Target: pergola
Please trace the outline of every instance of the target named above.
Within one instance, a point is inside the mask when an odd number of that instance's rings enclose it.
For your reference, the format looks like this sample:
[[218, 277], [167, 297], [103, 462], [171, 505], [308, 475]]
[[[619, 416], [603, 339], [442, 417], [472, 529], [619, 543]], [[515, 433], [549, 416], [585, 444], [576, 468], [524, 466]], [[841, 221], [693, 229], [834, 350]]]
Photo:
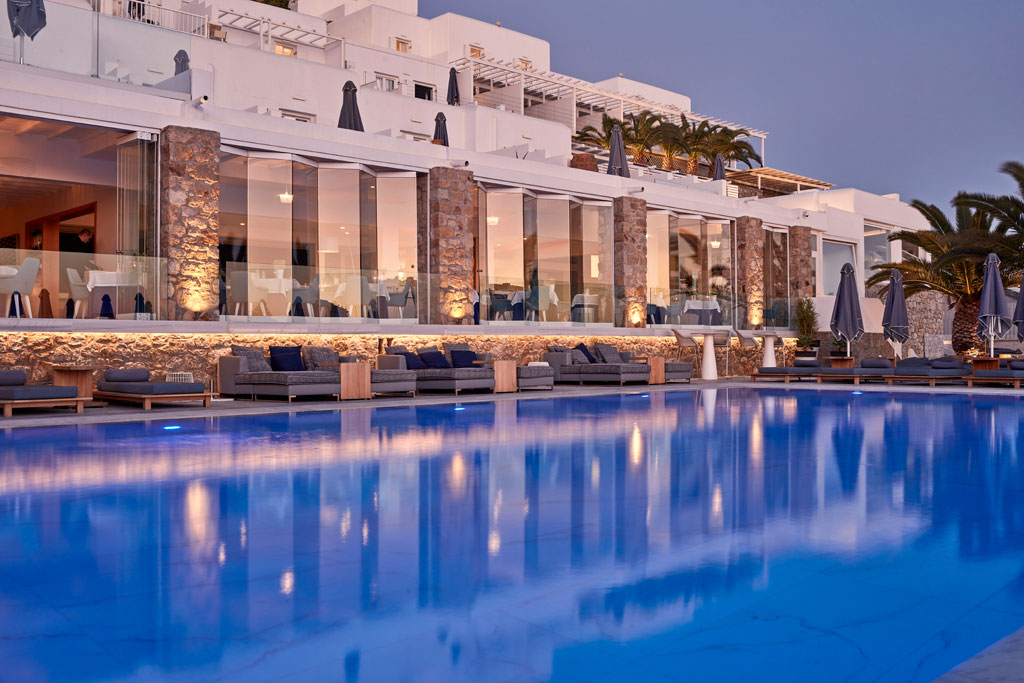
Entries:
[[574, 132], [589, 124], [600, 127], [600, 114], [606, 114], [618, 119], [647, 110], [677, 122], [682, 115], [690, 121], [704, 121], [733, 129], [746, 129], [750, 137], [760, 139], [760, 156], [764, 159], [764, 143], [768, 132], [700, 114], [677, 107], [603, 89], [587, 81], [551, 72], [542, 71], [487, 57], [463, 56], [451, 62], [458, 71], [472, 70], [474, 87], [473, 100], [485, 106], [503, 108], [521, 114], [563, 123]]
[[340, 42], [339, 38], [303, 28], [272, 22], [266, 19], [249, 15], [245, 13], [231, 9], [217, 9], [218, 24], [223, 27], [227, 27], [252, 33], [261, 36], [260, 49], [263, 49], [264, 41], [268, 39], [279, 40], [294, 44], [318, 48], [327, 48], [331, 43]]
[[805, 189], [830, 189], [834, 184], [772, 168], [760, 167], [751, 169], [732, 171], [727, 172], [727, 178], [730, 182], [755, 187], [759, 190], [766, 190], [782, 194], [786, 194]]

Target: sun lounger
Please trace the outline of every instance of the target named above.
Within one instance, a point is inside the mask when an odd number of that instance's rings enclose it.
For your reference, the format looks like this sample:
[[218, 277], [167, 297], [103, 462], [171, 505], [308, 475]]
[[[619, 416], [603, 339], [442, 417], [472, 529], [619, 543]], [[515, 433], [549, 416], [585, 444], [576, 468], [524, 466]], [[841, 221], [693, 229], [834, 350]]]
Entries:
[[854, 368], [821, 368], [816, 375], [818, 383], [825, 381], [852, 381], [858, 385], [863, 381], [884, 381], [895, 373], [891, 359], [882, 358], [866, 358], [861, 361], [861, 366]]
[[815, 379], [817, 374], [822, 368], [816, 359], [799, 359], [795, 360], [796, 365], [789, 367], [760, 367], [756, 373], [751, 374], [750, 379], [755, 382], [759, 379], [783, 380], [785, 384], [794, 379]]
[[0, 403], [4, 417], [11, 417], [15, 408], [38, 408], [71, 407], [78, 413], [82, 413], [85, 399], [77, 397], [77, 388], [70, 386], [56, 386], [44, 385], [26, 386], [27, 376], [23, 370], [1, 370], [0, 375]]
[[969, 388], [977, 384], [1012, 384], [1014, 389], [1020, 389], [1022, 380], [1024, 382], [1024, 361], [1011, 360], [1006, 367], [1002, 367], [992, 370], [974, 370], [973, 375], [967, 378]]
[[906, 359], [898, 362], [892, 374], [885, 378], [889, 385], [899, 382], [926, 383], [932, 388], [939, 382], [962, 382], [967, 380], [970, 371], [965, 363], [955, 358], [941, 358], [932, 360], [922, 359]]
[[153, 402], [202, 401], [204, 408], [211, 405], [212, 393], [206, 392], [204, 384], [195, 382], [164, 382], [150, 381], [150, 370], [142, 368], [122, 370], [107, 370], [102, 381], [98, 382], [94, 397], [101, 400], [140, 403], [145, 411], [151, 410]]

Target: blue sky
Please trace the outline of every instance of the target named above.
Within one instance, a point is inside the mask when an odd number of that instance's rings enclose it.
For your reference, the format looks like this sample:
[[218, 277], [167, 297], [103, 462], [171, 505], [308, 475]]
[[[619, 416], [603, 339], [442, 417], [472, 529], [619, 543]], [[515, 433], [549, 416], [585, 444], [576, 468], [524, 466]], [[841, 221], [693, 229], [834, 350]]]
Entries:
[[1005, 160], [1024, 160], [1024, 0], [985, 0], [954, 2], [943, 0], [706, 1], [666, 0], [518, 0], [512, 3], [474, 0], [420, 0], [420, 14], [429, 18], [449, 10], [543, 38], [552, 44], [552, 70], [594, 81], [618, 74], [684, 93], [692, 98], [693, 110], [769, 131], [766, 152], [768, 166], [878, 193], [898, 192], [904, 200], [919, 198], [945, 207], [958, 189], [1005, 193], [1015, 188], [997, 169]]

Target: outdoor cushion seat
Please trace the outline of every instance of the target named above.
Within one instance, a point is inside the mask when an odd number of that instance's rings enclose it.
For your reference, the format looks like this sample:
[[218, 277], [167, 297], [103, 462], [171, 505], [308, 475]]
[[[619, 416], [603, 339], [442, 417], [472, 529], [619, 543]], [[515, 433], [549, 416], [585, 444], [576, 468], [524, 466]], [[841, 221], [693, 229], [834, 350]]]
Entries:
[[398, 382], [415, 382], [417, 376], [417, 372], [411, 370], [377, 369], [371, 369], [371, 384]]
[[627, 363], [613, 364], [597, 363], [595, 364], [583, 365], [579, 366], [579, 370], [580, 374], [611, 374], [615, 373], [624, 374], [650, 374], [650, 366], [640, 363]]
[[827, 368], [822, 368], [818, 371], [823, 375], [858, 376], [879, 376], [892, 375], [894, 372], [893, 368], [857, 367], [859, 368], [836, 368], [831, 367]]
[[758, 374], [796, 375], [812, 375], [823, 369], [814, 365], [813, 367], [759, 367]]
[[686, 362], [665, 362], [665, 369], [666, 373], [692, 372], [694, 367], [692, 363]]
[[901, 367], [894, 373], [898, 376], [915, 377], [958, 377], [967, 376], [970, 371], [966, 368], [944, 368], [922, 367]]
[[41, 400], [67, 398], [76, 398], [78, 388], [70, 386], [11, 386], [0, 386], [0, 400]]
[[419, 380], [430, 379], [450, 380], [493, 379], [494, 376], [492, 368], [482, 367], [476, 367], [472, 368], [430, 368], [414, 371]]
[[521, 379], [549, 377], [554, 377], [554, 368], [547, 366], [519, 366], [517, 369], [517, 377]]
[[205, 390], [204, 384], [195, 382], [153, 382], [139, 381], [135, 382], [101, 381], [96, 384], [99, 391], [104, 392], [131, 394], [162, 395], [191, 394], [202, 394]]
[[320, 370], [287, 372], [281, 371], [259, 372], [240, 373], [236, 375], [235, 382], [239, 384], [258, 384], [291, 385], [338, 383], [339, 375], [337, 371]]
[[996, 370], [978, 370], [974, 372], [974, 377], [985, 378], [1023, 379], [1024, 379], [1024, 370], [1002, 369]]

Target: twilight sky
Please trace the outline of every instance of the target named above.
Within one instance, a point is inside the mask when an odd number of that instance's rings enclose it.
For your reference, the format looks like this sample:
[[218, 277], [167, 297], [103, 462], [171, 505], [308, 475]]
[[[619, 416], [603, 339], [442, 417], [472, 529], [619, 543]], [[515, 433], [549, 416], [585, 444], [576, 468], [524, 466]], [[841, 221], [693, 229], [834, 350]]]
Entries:
[[420, 0], [420, 16], [433, 17], [448, 10], [546, 39], [551, 45], [552, 71], [595, 81], [619, 74], [691, 96], [694, 111], [768, 131], [766, 154], [768, 166], [878, 193], [898, 192], [904, 200], [919, 198], [945, 207], [958, 189], [1006, 193], [1015, 187], [997, 168], [1006, 160], [1024, 161], [1024, 0], [824, 0], [720, 1], [664, 0], [520, 0], [500, 3], [477, 0]]

